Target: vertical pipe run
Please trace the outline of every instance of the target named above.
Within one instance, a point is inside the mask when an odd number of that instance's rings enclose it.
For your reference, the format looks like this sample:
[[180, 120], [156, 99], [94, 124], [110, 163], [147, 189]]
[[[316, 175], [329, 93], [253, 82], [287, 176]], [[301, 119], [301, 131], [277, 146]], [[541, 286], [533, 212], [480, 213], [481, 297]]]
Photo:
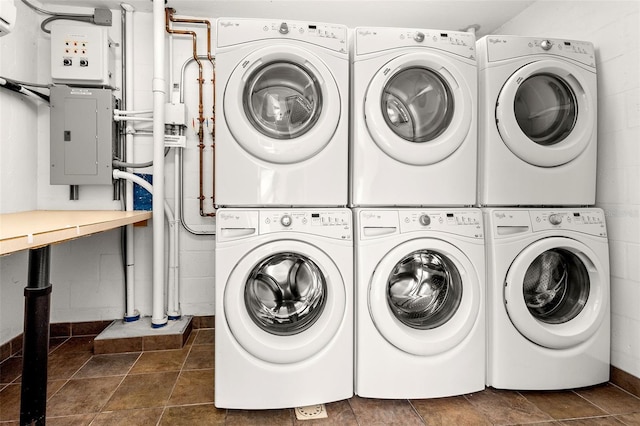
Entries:
[[70, 185], [69, 188], [70, 189], [69, 196], [69, 200], [73, 201], [77, 201], [79, 198], [79, 186], [77, 185]]
[[165, 24], [164, 0], [153, 0], [153, 35], [154, 57], [154, 75], [152, 83], [153, 97], [153, 138], [154, 142], [153, 169], [154, 180], [153, 203], [153, 274], [152, 327], [157, 328], [166, 325], [168, 320], [164, 308], [164, 249], [165, 245], [163, 216], [165, 192], [164, 183], [164, 118], [165, 96]]
[[25, 300], [23, 346], [23, 362], [21, 392], [20, 425], [45, 425], [47, 388], [47, 373], [49, 342], [50, 298], [52, 287], [49, 282], [50, 270], [50, 246], [49, 246], [29, 250], [28, 286], [24, 289]]
[[[199, 87], [199, 113], [198, 118], [199, 126], [198, 130], [199, 146], [199, 200], [200, 216], [215, 216], [215, 212], [206, 213], [204, 209], [204, 168], [204, 122], [205, 120], [203, 112], [203, 67], [197, 52], [197, 34], [193, 31], [171, 29], [168, 22], [181, 23], [206, 24], [207, 28], [207, 58], [210, 62], [212, 66], [212, 70], [215, 74], [215, 68], [213, 59], [211, 55], [211, 25], [210, 21], [202, 19], [196, 19], [174, 18], [175, 9], [171, 8], [165, 8], [166, 18], [166, 31], [170, 34], [179, 34], [192, 36], [193, 42], [193, 58], [197, 62], [199, 71], [198, 85]], [[212, 77], [213, 93], [214, 97], [213, 101], [215, 106], [215, 81]], [[215, 126], [215, 114], [212, 114], [212, 118], [213, 126]], [[215, 147], [212, 145], [214, 160], [215, 162]], [[215, 204], [215, 194], [212, 197], [212, 204]], [[215, 181], [214, 183], [213, 190], [215, 192]]]
[[[178, 183], [179, 181], [179, 154], [182, 148], [178, 147], [174, 147], [174, 196], [175, 200], [174, 207], [174, 220], [169, 222], [169, 267], [167, 289], [167, 314], [169, 320], [179, 320], [181, 317], [178, 289], [179, 285], [179, 228], [180, 200]], [[169, 54], [169, 87], [174, 88], [170, 95], [170, 102], [174, 103], [175, 90], [173, 72], [173, 35], [169, 32], [169, 44], [168, 48]], [[168, 12], [165, 7], [165, 25], [168, 26]]]
[[[133, 25], [132, 21], [134, 9], [131, 5], [121, 4], [123, 21], [122, 25], [123, 37], [122, 43], [123, 55], [123, 89], [122, 94], [125, 111], [130, 111], [134, 110], [133, 99], [133, 74], [132, 69], [134, 56], [133, 51]], [[135, 306], [135, 266], [134, 225], [126, 225], [125, 230], [125, 239], [126, 243], [125, 250], [126, 268], [125, 272], [126, 296], [126, 310], [124, 316], [125, 322], [132, 322], [139, 319], [140, 315]], [[133, 152], [133, 132], [129, 121], [125, 121], [125, 149], [124, 162], [134, 163]], [[134, 207], [133, 185], [132, 181], [126, 181], [125, 206], [125, 211], [132, 211]], [[132, 173], [132, 168], [126, 170]]]

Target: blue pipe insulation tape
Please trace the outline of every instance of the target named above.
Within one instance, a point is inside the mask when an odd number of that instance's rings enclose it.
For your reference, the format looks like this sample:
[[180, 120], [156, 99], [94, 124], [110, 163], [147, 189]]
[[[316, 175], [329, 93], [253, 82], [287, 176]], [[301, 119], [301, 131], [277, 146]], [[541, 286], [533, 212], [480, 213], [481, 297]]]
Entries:
[[140, 319], [140, 314], [136, 314], [138, 315], [130, 316], [125, 316], [124, 318], [124, 322], [134, 322]]
[[[134, 183], [133, 192], [134, 210], [152, 211], [152, 201], [153, 197], [148, 191], [136, 183]], [[148, 182], [152, 184], [153, 182], [153, 175], [149, 174], [145, 174], [135, 173], [135, 174]]]

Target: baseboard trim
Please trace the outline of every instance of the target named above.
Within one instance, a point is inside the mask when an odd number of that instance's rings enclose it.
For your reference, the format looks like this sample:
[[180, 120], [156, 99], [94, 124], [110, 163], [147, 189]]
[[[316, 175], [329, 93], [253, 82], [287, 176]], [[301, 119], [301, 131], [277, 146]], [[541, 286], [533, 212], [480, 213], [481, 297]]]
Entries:
[[637, 377], [618, 368], [614, 366], [610, 366], [610, 382], [616, 385], [630, 393], [640, 398], [640, 378]]

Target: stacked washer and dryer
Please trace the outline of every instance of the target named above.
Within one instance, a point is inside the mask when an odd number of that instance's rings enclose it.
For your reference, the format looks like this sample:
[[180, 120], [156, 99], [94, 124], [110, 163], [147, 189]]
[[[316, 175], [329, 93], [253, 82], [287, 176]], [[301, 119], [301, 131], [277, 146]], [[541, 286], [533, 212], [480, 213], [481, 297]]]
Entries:
[[595, 53], [592, 43], [569, 40], [490, 35], [478, 40], [479, 84], [478, 203], [483, 208], [486, 236], [487, 276], [487, 385], [497, 388], [543, 390], [575, 388], [606, 382], [609, 377], [610, 325], [608, 244], [603, 210], [591, 207], [595, 202], [597, 123], [597, 95]]
[[351, 210], [347, 209], [348, 167], [349, 57], [346, 27], [339, 25], [287, 21], [220, 18], [216, 26], [216, 96], [217, 112], [216, 135], [216, 201], [219, 206], [216, 229], [215, 280], [215, 405], [224, 408], [267, 409], [312, 405], [349, 398], [353, 395], [353, 247]]
[[472, 33], [398, 28], [355, 28], [349, 44], [346, 26], [305, 22], [220, 18], [216, 25], [216, 201], [219, 208], [216, 229], [215, 405], [222, 408], [268, 409], [317, 404], [359, 396], [378, 398], [431, 398], [475, 392], [487, 386], [511, 389], [559, 389], [597, 384], [608, 380], [610, 331], [608, 246], [603, 211], [589, 207], [595, 203], [596, 117], [596, 77], [593, 45], [585, 42], [491, 35], [477, 41]]
[[425, 398], [462, 394], [481, 390], [485, 387], [484, 244], [481, 211], [473, 208], [476, 188], [477, 76], [474, 34], [461, 32], [394, 28], [356, 28], [353, 35], [352, 56], [352, 113], [350, 203], [354, 207], [356, 319], [355, 393], [363, 397], [384, 398]]

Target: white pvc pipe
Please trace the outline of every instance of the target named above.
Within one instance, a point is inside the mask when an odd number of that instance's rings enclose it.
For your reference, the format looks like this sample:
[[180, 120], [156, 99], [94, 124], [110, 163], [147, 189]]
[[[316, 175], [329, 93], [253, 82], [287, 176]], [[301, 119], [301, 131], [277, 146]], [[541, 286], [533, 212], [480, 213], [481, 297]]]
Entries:
[[174, 148], [174, 183], [175, 201], [174, 205], [175, 219], [173, 226], [170, 230], [171, 245], [173, 250], [170, 254], [169, 265], [169, 269], [170, 279], [168, 289], [168, 315], [173, 319], [177, 319], [181, 317], [179, 289], [180, 278], [179, 275], [179, 238], [180, 208], [179, 204], [180, 190], [179, 168], [180, 160], [181, 148]]
[[114, 120], [117, 121], [141, 121], [152, 122], [154, 118], [129, 116], [114, 115]]
[[[176, 220], [166, 199], [164, 202], [164, 213], [170, 228], [169, 237], [169, 273], [176, 275], [178, 274], [177, 260], [179, 253], [177, 249], [177, 229], [179, 229], [179, 221]], [[150, 183], [139, 176], [132, 173], [124, 172], [115, 168], [112, 173], [114, 179], [125, 179], [132, 183], [136, 183], [153, 195], [153, 187]], [[174, 296], [175, 312], [171, 312], [168, 314], [177, 319], [181, 316], [178, 298], [177, 285], [173, 285]]]
[[[153, 195], [154, 191], [154, 186], [139, 176], [133, 173], [126, 172], [116, 169], [114, 169], [112, 173], [114, 179], [124, 179], [131, 182], [139, 185]], [[171, 209], [166, 199], [163, 206], [164, 215], [170, 223], [175, 221], [175, 218]]]
[[[135, 304], [135, 266], [134, 225], [127, 225], [125, 230], [126, 240], [126, 310], [124, 316], [125, 321], [133, 321], [139, 319], [140, 315]], [[134, 57], [133, 52], [133, 16], [134, 8], [128, 4], [121, 4], [121, 7], [125, 14], [125, 40], [126, 44], [125, 49], [125, 79], [124, 83], [126, 97], [124, 107], [128, 110], [133, 108], [133, 95], [134, 91], [133, 78], [133, 61]], [[125, 139], [125, 152], [124, 161], [133, 163], [133, 132], [130, 131], [129, 124], [125, 123], [126, 128]], [[127, 179], [125, 190], [125, 210], [130, 211], [134, 210], [134, 204], [133, 183]], [[133, 172], [130, 168], [126, 171]]]
[[154, 161], [153, 172], [154, 177], [153, 212], [156, 218], [153, 222], [153, 288], [151, 325], [155, 328], [161, 327], [167, 324], [168, 319], [165, 313], [164, 298], [164, 221], [157, 220], [158, 214], [162, 211], [165, 197], [164, 178], [164, 117], [165, 95], [165, 21], [164, 0], [153, 0], [153, 39], [154, 57], [152, 86], [153, 94], [153, 106], [154, 116], [153, 123], [154, 153], [153, 157]]
[[[179, 292], [179, 235], [180, 196], [179, 161], [181, 148], [176, 147], [174, 150], [174, 194], [175, 200], [174, 204], [175, 222], [170, 223], [169, 269], [167, 297], [168, 317], [175, 320], [180, 318], [181, 314]], [[168, 35], [168, 44], [169, 56], [168, 60], [169, 66], [169, 87], [173, 88], [174, 81], [173, 76], [173, 38], [171, 34]]]
[[[153, 110], [141, 110], [137, 111], [133, 110], [128, 110], [129, 107], [124, 106], [128, 109], [126, 110], [114, 109], [114, 114], [119, 115], [138, 115], [149, 114], [153, 113]], [[129, 57], [129, 53], [127, 50], [127, 55], [125, 56]], [[129, 5], [122, 5], [123, 8]], [[127, 29], [127, 37], [129, 31]], [[130, 56], [133, 56], [132, 52]], [[126, 103], [129, 104], [129, 102]]]

